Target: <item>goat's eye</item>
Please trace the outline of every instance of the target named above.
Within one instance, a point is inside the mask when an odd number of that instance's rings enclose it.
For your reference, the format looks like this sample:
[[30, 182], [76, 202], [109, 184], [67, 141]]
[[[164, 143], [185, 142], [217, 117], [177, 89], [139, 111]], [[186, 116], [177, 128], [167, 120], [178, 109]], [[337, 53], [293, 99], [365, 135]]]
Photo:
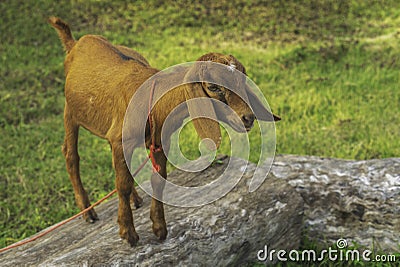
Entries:
[[219, 93], [221, 92], [221, 90], [219, 86], [214, 84], [210, 84], [212, 85], [208, 86], [208, 90], [212, 92]]

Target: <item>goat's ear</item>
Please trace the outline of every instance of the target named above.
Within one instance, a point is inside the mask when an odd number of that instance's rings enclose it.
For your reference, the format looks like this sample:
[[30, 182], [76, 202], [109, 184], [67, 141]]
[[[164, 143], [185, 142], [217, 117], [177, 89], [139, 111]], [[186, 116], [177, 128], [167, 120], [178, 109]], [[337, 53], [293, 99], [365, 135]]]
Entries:
[[267, 109], [265, 107], [255, 94], [252, 92], [250, 88], [248, 88], [247, 91], [248, 99], [251, 107], [256, 115], [257, 120], [268, 121], [278, 121], [282, 119], [278, 116], [272, 113]]
[[[185, 98], [186, 96], [188, 110], [191, 117], [194, 118], [192, 121], [198, 134], [201, 139], [209, 138], [214, 142], [217, 148], [219, 147], [221, 140], [221, 133], [220, 128], [214, 108], [213, 103], [205, 93], [200, 82], [185, 84]], [[209, 148], [212, 149], [212, 146]]]

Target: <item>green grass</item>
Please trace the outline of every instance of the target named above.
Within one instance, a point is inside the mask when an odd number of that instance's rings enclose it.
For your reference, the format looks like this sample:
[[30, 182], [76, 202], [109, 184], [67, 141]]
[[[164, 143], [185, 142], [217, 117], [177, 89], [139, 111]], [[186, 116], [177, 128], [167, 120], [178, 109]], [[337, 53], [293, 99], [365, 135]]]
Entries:
[[[300, 4], [296, 1], [210, 1], [190, 4], [186, 1], [141, 1], [123, 4], [118, 1], [66, 1], [58, 4], [54, 1], [9, 1], [0, 1], [0, 29], [1, 35], [0, 62], [0, 247], [22, 239], [77, 212], [60, 148], [63, 141], [63, 50], [55, 32], [45, 21], [49, 15], [59, 16], [68, 21], [76, 38], [88, 33], [102, 34], [113, 42], [130, 46], [144, 55], [152, 65], [160, 69], [176, 64], [194, 60], [203, 54], [212, 51], [234, 54], [246, 67], [249, 75], [263, 92], [274, 112], [283, 118], [276, 126], [277, 153], [304, 154], [353, 159], [364, 159], [394, 157], [400, 156], [400, 119], [398, 115], [400, 108], [400, 27], [400, 3], [396, 1], [329, 1], [321, 0], [305, 1]], [[111, 165], [111, 153], [107, 143], [82, 130], [79, 143], [80, 148], [82, 180], [94, 201], [114, 188], [114, 175]], [[193, 158], [198, 154], [196, 139], [190, 126], [183, 136], [185, 141], [184, 154]], [[252, 149], [257, 149], [257, 133], [251, 133]], [[255, 154], [250, 160], [257, 161]]]

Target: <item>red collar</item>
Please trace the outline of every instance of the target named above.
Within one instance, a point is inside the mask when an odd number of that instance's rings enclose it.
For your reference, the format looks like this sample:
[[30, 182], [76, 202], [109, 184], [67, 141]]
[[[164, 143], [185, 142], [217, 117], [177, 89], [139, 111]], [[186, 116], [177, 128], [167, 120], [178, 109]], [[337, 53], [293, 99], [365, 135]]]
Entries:
[[151, 160], [153, 168], [153, 172], [159, 172], [161, 168], [161, 166], [157, 163], [155, 159], [154, 154], [155, 153], [162, 151], [162, 146], [156, 147], [155, 144], [155, 134], [153, 130], [151, 112], [152, 103], [155, 87], [155, 81], [153, 81], [150, 93], [149, 102], [148, 117], [150, 134], [151, 138], [150, 150], [149, 157]]

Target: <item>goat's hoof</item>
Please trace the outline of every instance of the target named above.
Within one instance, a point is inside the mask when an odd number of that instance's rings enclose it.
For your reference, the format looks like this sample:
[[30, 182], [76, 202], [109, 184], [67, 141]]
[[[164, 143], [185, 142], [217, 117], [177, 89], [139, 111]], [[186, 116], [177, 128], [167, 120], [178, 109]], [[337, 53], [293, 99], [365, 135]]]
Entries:
[[143, 204], [143, 200], [140, 196], [136, 195], [137, 196], [132, 195], [131, 198], [131, 203], [133, 203], [136, 209], [140, 208]]
[[132, 247], [136, 246], [139, 240], [139, 238], [138, 234], [134, 231], [127, 231], [127, 232], [120, 234], [121, 238], [127, 241], [131, 247]]
[[86, 221], [86, 222], [93, 223], [98, 220], [99, 220], [99, 219], [94, 209], [90, 209], [92, 210], [87, 211], [83, 216]]
[[153, 232], [154, 233], [156, 237], [157, 236], [159, 240], [165, 240], [167, 236], [167, 231], [166, 224], [164, 223], [153, 223], [153, 228], [152, 226]]

